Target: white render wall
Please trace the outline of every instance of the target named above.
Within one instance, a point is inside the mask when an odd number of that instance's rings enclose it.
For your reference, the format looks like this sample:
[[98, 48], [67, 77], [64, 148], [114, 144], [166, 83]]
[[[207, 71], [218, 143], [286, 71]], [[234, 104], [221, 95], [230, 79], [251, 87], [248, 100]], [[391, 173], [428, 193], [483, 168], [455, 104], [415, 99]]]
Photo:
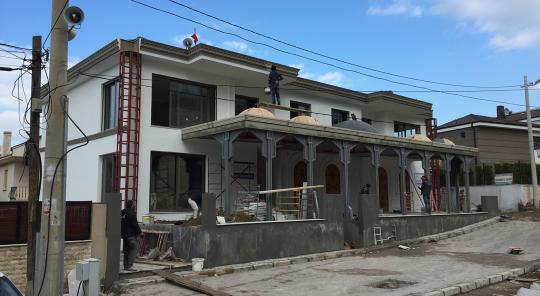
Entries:
[[471, 208], [474, 209], [476, 205], [481, 205], [481, 196], [498, 196], [498, 201], [499, 209], [503, 212], [514, 212], [518, 210], [518, 204], [522, 203], [523, 205], [532, 204], [533, 202], [532, 185], [527, 185], [516, 184], [512, 185], [497, 185], [475, 186], [470, 186], [470, 194]]
[[[182, 141], [180, 129], [151, 125], [152, 73], [217, 86], [216, 119], [222, 119], [234, 116], [234, 103], [235, 93], [259, 98], [261, 102], [270, 102], [270, 96], [264, 94], [264, 89], [236, 88], [229, 85], [250, 84], [248, 76], [245, 83], [239, 82], [227, 77], [227, 73], [211, 73], [191, 67], [188, 69], [181, 64], [143, 55], [141, 99], [141, 117], [140, 128], [138, 216], [153, 214], [157, 219], [170, 220], [184, 219], [190, 214], [182, 213], [149, 213], [150, 179], [150, 156], [152, 151], [206, 155], [206, 190], [218, 194], [222, 190], [220, 146], [216, 140], [198, 140]], [[70, 153], [67, 158], [67, 200], [90, 200], [100, 203], [101, 187], [101, 156], [116, 152], [116, 134], [90, 141], [89, 144]], [[106, 80], [93, 78], [89, 79], [79, 76], [68, 92], [69, 102], [69, 113], [88, 136], [102, 132], [102, 87]], [[281, 90], [282, 105], [289, 106], [290, 99], [311, 104], [312, 111], [319, 113], [313, 115], [324, 125], [331, 125], [331, 108], [349, 111], [361, 118], [365, 110], [370, 110], [368, 105], [349, 99], [329, 99], [315, 93]], [[373, 184], [373, 172], [369, 160], [365, 159], [353, 160], [351, 167], [351, 194], [357, 194], [364, 183]], [[374, 126], [386, 135], [393, 135], [393, 120], [423, 125], [421, 120], [407, 114], [371, 113], [366, 116], [374, 120]], [[383, 164], [387, 169], [389, 180], [390, 209], [399, 209], [399, 190], [397, 160], [393, 158], [387, 160], [383, 159]], [[285, 187], [290, 180], [292, 185], [292, 169], [282, 169], [286, 165], [290, 166], [293, 162], [287, 161], [280, 166], [280, 159], [274, 162], [275, 174], [280, 173], [280, 178], [274, 178], [274, 187]], [[257, 164], [257, 145], [238, 143], [235, 147], [236, 160], [253, 161]], [[315, 176], [316, 183], [324, 182], [324, 170], [329, 162], [334, 162], [340, 167], [337, 157], [333, 156], [321, 156]], [[103, 71], [90, 70], [86, 72], [114, 77], [118, 74], [118, 65], [109, 60], [110, 66], [105, 68], [102, 64]], [[68, 140], [81, 138], [81, 135], [70, 122], [68, 132]], [[289, 112], [275, 109], [276, 118], [289, 119]]]

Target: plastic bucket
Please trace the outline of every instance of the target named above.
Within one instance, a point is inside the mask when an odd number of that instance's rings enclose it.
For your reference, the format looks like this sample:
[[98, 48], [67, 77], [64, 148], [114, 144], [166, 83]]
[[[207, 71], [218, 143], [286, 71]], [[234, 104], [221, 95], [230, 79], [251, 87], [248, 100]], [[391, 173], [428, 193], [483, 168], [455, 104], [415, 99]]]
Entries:
[[142, 218], [142, 223], [145, 224], [153, 224], [154, 222], [154, 216], [150, 215], [143, 215]]
[[201, 271], [202, 271], [204, 264], [204, 258], [192, 258], [192, 270], [196, 272]]

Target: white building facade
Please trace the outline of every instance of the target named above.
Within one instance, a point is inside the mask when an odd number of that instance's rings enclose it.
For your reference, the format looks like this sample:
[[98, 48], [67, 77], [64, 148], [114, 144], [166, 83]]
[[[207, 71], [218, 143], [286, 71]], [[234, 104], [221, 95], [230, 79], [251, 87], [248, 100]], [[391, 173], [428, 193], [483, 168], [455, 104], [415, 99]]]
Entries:
[[[126, 44], [141, 55], [140, 104], [137, 180], [137, 211], [139, 216], [151, 215], [160, 220], [184, 220], [192, 214], [187, 203], [187, 193], [194, 191], [214, 193], [219, 196], [224, 192], [224, 182], [231, 182], [233, 197], [236, 192], [264, 188], [264, 162], [261, 158], [260, 145], [252, 141], [234, 143], [235, 154], [230, 178], [224, 177], [220, 143], [203, 139], [182, 140], [182, 129], [210, 122], [219, 122], [234, 117], [247, 108], [271, 102], [270, 96], [264, 92], [270, 67], [275, 64], [284, 78], [281, 84], [281, 105], [289, 108], [309, 110], [303, 115], [312, 115], [324, 128], [349, 119], [352, 115], [371, 124], [379, 134], [391, 138], [426, 134], [425, 123], [432, 115], [431, 104], [387, 92], [366, 94], [298, 77], [298, 69], [202, 44], [187, 50], [139, 38], [131, 41], [118, 40], [110, 43], [69, 70], [68, 112], [89, 139], [89, 143], [69, 153], [67, 159], [66, 200], [90, 200], [100, 203], [103, 193], [114, 191], [117, 172], [117, 143], [120, 51]], [[390, 212], [400, 208], [400, 170], [395, 156], [381, 157], [381, 176], [386, 179], [378, 190], [387, 200], [384, 210]], [[302, 161], [302, 152], [281, 150], [279, 146], [274, 165], [272, 188], [292, 187], [296, 183], [295, 176], [302, 169], [296, 165]], [[376, 183], [370, 158], [358, 153], [349, 169], [349, 192], [356, 196], [364, 185]], [[342, 168], [335, 157], [327, 156], [322, 150], [314, 168], [314, 184], [327, 185], [325, 194], [343, 194], [339, 191], [328, 191], [328, 174], [332, 174], [331, 164], [343, 175]], [[416, 187], [418, 178], [424, 173], [421, 160], [407, 161], [407, 187], [411, 195], [413, 211], [419, 211], [422, 205]], [[85, 139], [70, 122], [68, 128], [68, 148], [85, 143]], [[302, 112], [288, 109], [268, 108], [278, 120], [288, 120]]]

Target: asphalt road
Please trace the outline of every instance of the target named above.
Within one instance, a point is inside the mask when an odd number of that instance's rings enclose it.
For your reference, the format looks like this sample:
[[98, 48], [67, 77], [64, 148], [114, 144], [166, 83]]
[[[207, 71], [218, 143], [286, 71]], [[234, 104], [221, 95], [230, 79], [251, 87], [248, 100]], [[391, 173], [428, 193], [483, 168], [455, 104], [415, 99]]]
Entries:
[[[513, 221], [494, 224], [471, 233], [433, 243], [427, 243], [415, 246], [410, 250], [403, 250], [395, 248], [383, 250], [360, 256], [340, 258], [329, 260], [290, 265], [288, 266], [215, 276], [199, 276], [192, 279], [235, 295], [351, 295], [419, 295], [434, 290], [481, 278], [518, 267], [522, 267], [531, 261], [540, 260], [540, 223], [531, 221]], [[167, 283], [160, 283], [126, 290], [123, 295], [150, 295], [154, 296], [175, 295], [201, 295]], [[510, 247], [519, 247], [525, 250], [523, 255], [506, 254]]]

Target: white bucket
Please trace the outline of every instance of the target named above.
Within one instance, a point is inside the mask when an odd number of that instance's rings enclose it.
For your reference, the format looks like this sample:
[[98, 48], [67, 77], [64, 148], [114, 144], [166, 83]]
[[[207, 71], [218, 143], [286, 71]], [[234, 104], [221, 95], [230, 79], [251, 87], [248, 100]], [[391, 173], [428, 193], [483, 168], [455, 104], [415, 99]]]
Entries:
[[196, 272], [202, 271], [204, 264], [204, 258], [192, 258], [192, 270]]

